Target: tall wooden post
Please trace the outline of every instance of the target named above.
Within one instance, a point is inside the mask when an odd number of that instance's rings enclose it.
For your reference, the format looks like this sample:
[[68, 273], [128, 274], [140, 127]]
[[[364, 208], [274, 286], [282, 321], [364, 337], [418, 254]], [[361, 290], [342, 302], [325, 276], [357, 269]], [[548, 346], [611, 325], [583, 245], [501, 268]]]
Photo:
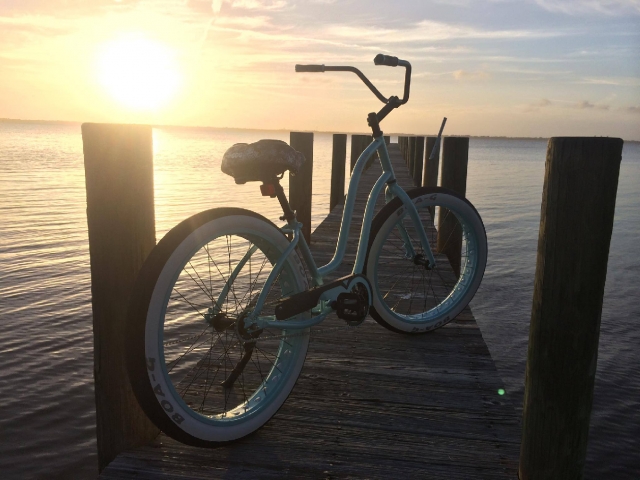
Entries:
[[425, 137], [419, 136], [415, 138], [415, 148], [413, 156], [413, 167], [412, 172], [413, 182], [415, 186], [420, 186], [422, 180], [424, 160], [424, 149]]
[[140, 408], [130, 386], [126, 368], [124, 346], [129, 295], [139, 270], [155, 243], [152, 131], [150, 126], [94, 124], [84, 123], [82, 127], [87, 203], [87, 215], [90, 261], [94, 343], [94, 370], [97, 434], [98, 466], [100, 471], [123, 450], [148, 443], [159, 433]]
[[388, 146], [390, 143], [390, 136], [386, 135], [384, 136], [385, 144]]
[[345, 176], [346, 154], [347, 134], [333, 134], [332, 164], [330, 199], [330, 212], [337, 204], [344, 202], [345, 190]]
[[306, 160], [299, 172], [295, 175], [290, 173], [289, 194], [289, 201], [292, 209], [296, 212], [298, 221], [303, 224], [302, 232], [307, 242], [311, 244], [311, 221], [312, 199], [313, 161], [313, 144], [314, 136], [312, 132], [290, 132], [290, 146], [304, 155]]
[[372, 136], [368, 135], [352, 135], [351, 142], [350, 171], [352, 171], [358, 158], [368, 145], [371, 141]]
[[[454, 191], [464, 196], [466, 192], [467, 169], [468, 159], [469, 137], [444, 137], [443, 142], [442, 175], [441, 186]], [[462, 236], [462, 228], [454, 215], [447, 215], [448, 209], [441, 208], [439, 211], [437, 248], [439, 252], [446, 254], [456, 275], [460, 274]]]
[[408, 146], [406, 158], [407, 166], [409, 170], [409, 172], [412, 172], [413, 162], [413, 157], [415, 149], [416, 142], [416, 138], [414, 136], [410, 136], [408, 140]]
[[519, 472], [520, 480], [547, 478], [579, 479], [583, 476], [597, 359], [601, 314], [623, 141], [619, 138], [551, 138], [548, 144], [542, 202], [525, 384], [522, 439]]
[[438, 182], [439, 165], [440, 161], [439, 154], [436, 159], [430, 160], [429, 158], [436, 143], [437, 137], [429, 136], [426, 140], [425, 163], [422, 185], [424, 186], [433, 187], [437, 186]]
[[403, 147], [401, 150], [403, 159], [405, 160], [405, 164], [406, 162], [406, 157], [408, 145], [408, 137], [404, 136], [403, 139]]

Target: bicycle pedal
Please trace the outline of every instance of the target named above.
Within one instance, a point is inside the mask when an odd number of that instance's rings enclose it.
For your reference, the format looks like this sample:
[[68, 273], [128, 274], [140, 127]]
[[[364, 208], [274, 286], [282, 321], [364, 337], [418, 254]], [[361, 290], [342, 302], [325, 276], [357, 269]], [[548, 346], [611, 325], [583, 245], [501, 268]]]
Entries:
[[345, 320], [349, 326], [356, 326], [363, 322], [368, 313], [369, 305], [368, 298], [361, 293], [340, 293], [335, 301], [331, 306], [336, 310], [336, 314], [340, 319]]

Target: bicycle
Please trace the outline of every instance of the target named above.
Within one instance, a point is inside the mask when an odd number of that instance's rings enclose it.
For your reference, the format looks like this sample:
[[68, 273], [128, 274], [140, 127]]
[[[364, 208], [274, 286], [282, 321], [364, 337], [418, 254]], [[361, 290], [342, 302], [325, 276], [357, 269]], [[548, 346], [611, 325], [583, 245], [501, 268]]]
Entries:
[[[127, 356], [130, 380], [138, 401], [151, 420], [168, 435], [186, 444], [210, 447], [244, 437], [260, 428], [278, 411], [294, 387], [305, 360], [311, 329], [333, 312], [349, 326], [358, 326], [369, 313], [379, 324], [397, 333], [422, 333], [441, 327], [456, 317], [473, 297], [482, 279], [487, 257], [486, 233], [480, 215], [467, 199], [447, 189], [419, 187], [405, 192], [396, 182], [380, 122], [409, 99], [411, 63], [381, 54], [375, 57], [374, 64], [405, 67], [404, 96], [385, 98], [359, 69], [349, 66], [296, 65], [296, 72], [346, 71], [355, 73], [385, 106], [378, 112], [367, 115], [374, 139], [356, 161], [349, 184], [335, 254], [329, 263], [318, 268], [279, 181], [287, 170], [297, 172], [305, 158], [282, 141], [271, 140], [235, 145], [226, 152], [221, 167], [238, 182], [261, 181], [262, 194], [279, 200], [287, 224], [280, 228], [259, 214], [240, 208], [217, 208], [198, 213], [177, 225], [159, 242], [145, 261], [133, 290], [129, 313]], [[326, 284], [324, 279], [340, 265], [345, 254], [358, 184], [367, 160], [377, 152], [383, 172], [371, 190], [366, 206], [352, 274]], [[459, 273], [454, 272], [445, 255], [451, 238], [457, 238], [460, 261]], [[414, 273], [410, 276], [389, 274], [389, 261]], [[384, 188], [386, 204], [373, 219], [375, 203]]]

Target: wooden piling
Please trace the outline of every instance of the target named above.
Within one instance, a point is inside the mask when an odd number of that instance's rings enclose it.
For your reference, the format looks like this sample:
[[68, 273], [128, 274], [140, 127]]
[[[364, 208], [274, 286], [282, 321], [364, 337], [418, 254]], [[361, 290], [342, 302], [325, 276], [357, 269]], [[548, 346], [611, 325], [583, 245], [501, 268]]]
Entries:
[[292, 209], [296, 212], [298, 221], [303, 224], [302, 233], [309, 244], [311, 241], [311, 220], [312, 198], [313, 155], [313, 144], [314, 136], [312, 132], [290, 132], [290, 145], [305, 156], [306, 161], [298, 173], [294, 175], [290, 173], [289, 194], [289, 201]]
[[333, 134], [332, 161], [331, 183], [330, 198], [330, 212], [337, 204], [344, 202], [345, 190], [345, 176], [346, 154], [347, 134]]
[[390, 136], [386, 135], [384, 137], [385, 143], [387, 146], [390, 145]]
[[372, 137], [369, 135], [352, 135], [351, 140], [350, 163], [350, 171], [352, 171], [358, 158], [372, 140]]
[[100, 471], [123, 450], [148, 443], [157, 436], [158, 430], [147, 418], [139, 406], [128, 381], [124, 348], [129, 295], [139, 270], [155, 243], [154, 193], [153, 180], [152, 132], [150, 126], [96, 124], [86, 123], [81, 126], [82, 133], [87, 200], [87, 217], [90, 259], [94, 344], [94, 368], [98, 462]]
[[415, 149], [416, 139], [414, 136], [410, 136], [408, 140], [408, 145], [406, 157], [407, 165], [409, 169], [410, 175], [413, 169], [413, 157]]
[[437, 137], [429, 136], [426, 140], [425, 163], [422, 184], [424, 186], [433, 187], [437, 186], [438, 182], [439, 165], [440, 161], [439, 155], [434, 160], [428, 160], [436, 143]]
[[[468, 159], [469, 137], [444, 137], [443, 142], [442, 174], [441, 187], [448, 188], [465, 197], [466, 191], [467, 169]], [[462, 231], [455, 217], [447, 214], [448, 209], [439, 209], [437, 250], [446, 254], [457, 276], [460, 272], [462, 237]]]
[[420, 186], [422, 181], [424, 160], [424, 151], [425, 137], [421, 136], [417, 136], [415, 139], [415, 148], [413, 156], [413, 168], [411, 172], [412, 173], [413, 181], [415, 186]]
[[596, 366], [602, 305], [623, 141], [615, 138], [550, 138], [548, 145], [543, 192], [525, 385], [522, 441], [519, 468], [520, 480], [547, 478], [579, 479], [583, 477]]

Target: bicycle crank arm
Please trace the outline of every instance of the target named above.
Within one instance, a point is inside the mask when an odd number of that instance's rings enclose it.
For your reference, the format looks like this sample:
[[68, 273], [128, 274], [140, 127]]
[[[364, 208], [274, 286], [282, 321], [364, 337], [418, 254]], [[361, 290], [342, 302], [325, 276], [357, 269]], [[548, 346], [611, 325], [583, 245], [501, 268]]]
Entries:
[[326, 300], [332, 302], [336, 300], [341, 293], [348, 293], [355, 280], [369, 286], [369, 282], [364, 275], [358, 274], [353, 274], [341, 278], [327, 284], [315, 287], [303, 292], [298, 293], [282, 300], [275, 306], [275, 315], [277, 320], [283, 320], [308, 311], [315, 307], [322, 300]]

